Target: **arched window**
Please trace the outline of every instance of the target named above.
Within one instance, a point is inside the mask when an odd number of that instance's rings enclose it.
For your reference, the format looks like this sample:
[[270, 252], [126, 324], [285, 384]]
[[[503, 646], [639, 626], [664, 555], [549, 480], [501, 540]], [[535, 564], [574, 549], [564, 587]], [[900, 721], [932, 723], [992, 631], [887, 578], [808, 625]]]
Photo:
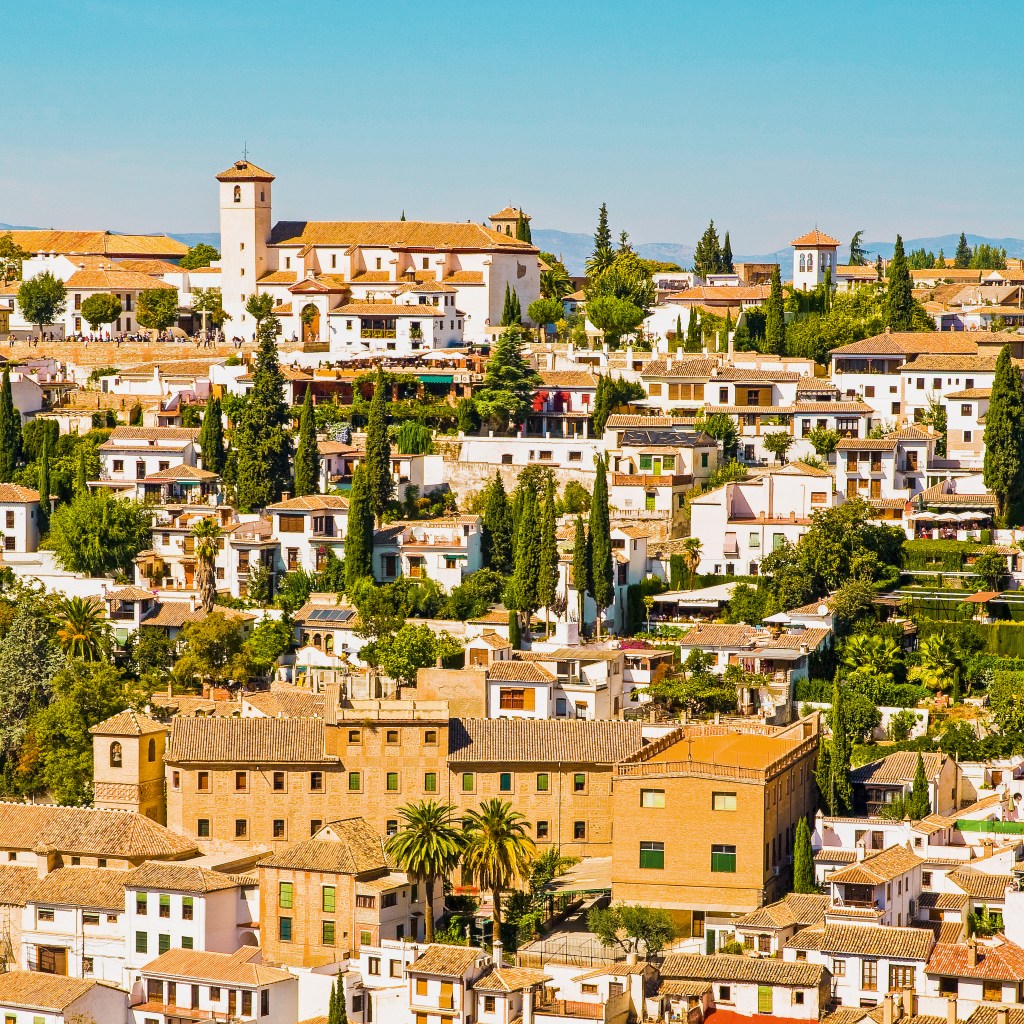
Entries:
[[234, 186], [233, 194], [234, 202], [239, 204], [241, 201], [241, 189], [239, 185]]
[[120, 743], [115, 741], [110, 746], [110, 766], [118, 768], [122, 767], [122, 747]]
[[333, 634], [325, 634], [325, 643], [324, 648], [326, 653], [333, 653], [334, 645], [334, 638]]
[[320, 633], [314, 633], [313, 638], [313, 645], [315, 648], [320, 649], [322, 645], [322, 639]]
[[156, 740], [151, 738], [148, 742], [148, 761], [151, 763], [156, 761]]
[[806, 268], [806, 262], [805, 255], [801, 252], [799, 259], [799, 271], [804, 272]]
[[807, 271], [812, 272], [814, 268], [814, 257], [813, 253], [807, 253]]

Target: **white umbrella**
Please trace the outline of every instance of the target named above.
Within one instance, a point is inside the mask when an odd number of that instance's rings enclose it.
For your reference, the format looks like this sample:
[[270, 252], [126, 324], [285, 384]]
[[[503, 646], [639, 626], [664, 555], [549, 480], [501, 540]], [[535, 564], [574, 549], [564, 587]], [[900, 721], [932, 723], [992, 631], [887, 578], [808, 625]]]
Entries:
[[958, 522], [959, 518], [957, 514], [951, 512], [949, 513], [941, 513], [935, 516], [935, 521], [950, 522]]
[[980, 516], [974, 512], [964, 512], [957, 516], [958, 520], [964, 522], [977, 520]]

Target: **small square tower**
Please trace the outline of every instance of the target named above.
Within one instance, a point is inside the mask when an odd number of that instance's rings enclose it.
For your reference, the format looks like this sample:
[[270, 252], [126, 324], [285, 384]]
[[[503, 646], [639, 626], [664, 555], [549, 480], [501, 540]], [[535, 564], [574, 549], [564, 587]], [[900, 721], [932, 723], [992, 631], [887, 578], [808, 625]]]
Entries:
[[811, 290], [824, 281], [826, 269], [831, 269], [832, 285], [834, 289], [837, 261], [837, 252], [841, 242], [816, 229], [792, 241], [791, 245], [794, 249], [793, 283], [795, 289], [805, 291]]
[[94, 766], [93, 771], [93, 803], [96, 808], [134, 811], [166, 825], [166, 807], [163, 758], [168, 730], [166, 726], [140, 712], [126, 709], [90, 729], [93, 739]]

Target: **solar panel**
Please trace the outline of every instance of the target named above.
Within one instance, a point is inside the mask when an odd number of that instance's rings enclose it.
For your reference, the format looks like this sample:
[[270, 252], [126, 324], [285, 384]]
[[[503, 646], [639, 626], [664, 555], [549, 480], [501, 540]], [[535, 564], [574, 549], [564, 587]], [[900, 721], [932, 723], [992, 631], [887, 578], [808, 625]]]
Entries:
[[315, 609], [310, 613], [308, 621], [313, 622], [333, 622], [342, 623], [346, 622], [353, 617], [354, 613], [351, 609], [336, 609], [325, 608], [321, 609]]

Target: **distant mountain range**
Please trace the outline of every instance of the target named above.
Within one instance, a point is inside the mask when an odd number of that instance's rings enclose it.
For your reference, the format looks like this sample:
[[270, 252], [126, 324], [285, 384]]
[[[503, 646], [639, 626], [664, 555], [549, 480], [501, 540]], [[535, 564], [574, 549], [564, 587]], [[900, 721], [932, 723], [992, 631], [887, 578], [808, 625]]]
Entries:
[[[571, 275], [583, 275], [586, 261], [593, 249], [593, 238], [590, 234], [565, 232], [553, 229], [534, 228], [532, 232], [533, 243], [541, 249], [561, 258]], [[674, 242], [632, 243], [636, 251], [644, 258], [678, 264], [686, 269], [692, 265], [694, 245]], [[940, 236], [906, 239], [904, 243], [906, 251], [922, 248], [936, 254], [941, 249], [947, 257], [954, 254], [959, 238], [959, 232]], [[969, 245], [986, 244], [1006, 250], [1008, 257], [1024, 258], [1024, 239], [1011, 237], [1001, 238], [966, 234]], [[792, 249], [787, 245], [772, 252], [733, 256], [736, 262], [779, 262], [785, 279], [791, 265]], [[201, 232], [185, 233], [168, 232], [169, 236], [191, 246], [204, 242], [219, 249], [220, 241], [219, 232]], [[888, 258], [892, 255], [893, 241], [863, 243], [866, 252]], [[848, 244], [839, 249], [839, 263], [848, 261]], [[0, 231], [33, 229], [0, 223]]]

